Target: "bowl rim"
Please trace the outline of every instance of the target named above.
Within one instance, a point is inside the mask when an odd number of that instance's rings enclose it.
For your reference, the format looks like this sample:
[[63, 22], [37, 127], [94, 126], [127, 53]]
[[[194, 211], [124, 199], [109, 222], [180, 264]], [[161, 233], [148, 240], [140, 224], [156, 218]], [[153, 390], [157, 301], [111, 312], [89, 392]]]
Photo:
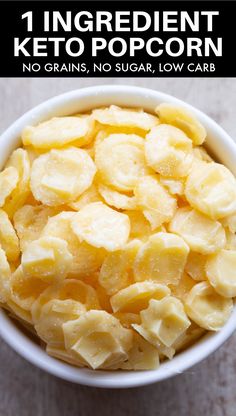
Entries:
[[[111, 388], [126, 388], [142, 386], [170, 378], [187, 370], [207, 357], [222, 345], [236, 329], [236, 306], [230, 318], [218, 333], [211, 334], [209, 333], [184, 351], [179, 353], [170, 361], [163, 362], [157, 370], [145, 371], [109, 371], [93, 370], [77, 368], [51, 357], [20, 330], [7, 315], [5, 311], [0, 309], [0, 337], [20, 355], [34, 365], [49, 373], [62, 379], [87, 386]], [[72, 114], [70, 109], [80, 105], [87, 110], [98, 105], [89, 105], [91, 98], [95, 101], [107, 103], [135, 107], [140, 107], [140, 102], [137, 98], [142, 99], [142, 107], [147, 110], [152, 111], [154, 106], [161, 102], [168, 102], [182, 106], [194, 112], [199, 119], [207, 128], [211, 132], [213, 145], [217, 141], [219, 153], [224, 155], [224, 162], [236, 175], [236, 145], [232, 138], [211, 118], [194, 107], [171, 95], [151, 89], [134, 86], [122, 85], [99, 85], [70, 91], [56, 96], [43, 102], [24, 114], [8, 127], [2, 134], [0, 140], [0, 146], [5, 147], [5, 159], [20, 141], [20, 133], [25, 124], [34, 124], [55, 115]], [[83, 104], [83, 99], [87, 104]]]

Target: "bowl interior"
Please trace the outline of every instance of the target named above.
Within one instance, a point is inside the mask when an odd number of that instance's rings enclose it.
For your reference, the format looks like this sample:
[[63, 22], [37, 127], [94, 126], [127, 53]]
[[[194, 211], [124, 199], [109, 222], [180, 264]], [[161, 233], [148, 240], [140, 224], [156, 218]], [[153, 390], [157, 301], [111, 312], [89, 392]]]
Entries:
[[[222, 128], [206, 115], [174, 97], [152, 90], [137, 87], [121, 86], [97, 86], [74, 91], [58, 96], [47, 101], [25, 114], [7, 129], [0, 138], [0, 168], [2, 168], [10, 153], [20, 145], [20, 137], [22, 129], [28, 124], [33, 125], [55, 116], [69, 115], [80, 112], [84, 112], [96, 107], [112, 104], [129, 107], [141, 107], [152, 113], [160, 102], [168, 102], [186, 107], [193, 111], [206, 128], [208, 133], [206, 145], [209, 150], [216, 158], [227, 166], [236, 176], [236, 145]], [[139, 386], [163, 380], [178, 374], [205, 358], [222, 344], [232, 333], [236, 328], [236, 308], [227, 323], [221, 331], [213, 334], [208, 333], [192, 346], [177, 355], [170, 361], [164, 362], [157, 370], [147, 371], [96, 371], [76, 368], [51, 357], [29, 337], [23, 333], [15, 323], [7, 315], [4, 311], [0, 309], [0, 333], [3, 339], [24, 358], [41, 368], [57, 376], [70, 381], [86, 385], [101, 387], [120, 388]]]

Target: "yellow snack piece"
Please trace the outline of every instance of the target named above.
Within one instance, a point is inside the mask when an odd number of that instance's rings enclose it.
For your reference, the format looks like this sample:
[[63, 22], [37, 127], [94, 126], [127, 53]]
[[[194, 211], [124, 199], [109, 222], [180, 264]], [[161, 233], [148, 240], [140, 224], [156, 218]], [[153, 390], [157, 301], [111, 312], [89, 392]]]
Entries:
[[98, 271], [101, 266], [106, 254], [105, 250], [102, 248], [98, 248], [88, 244], [84, 240], [83, 242], [73, 246], [74, 251], [72, 250], [72, 254], [74, 254], [72, 267], [69, 273], [69, 276], [72, 277], [84, 279], [89, 276], [91, 279], [93, 274]]
[[206, 271], [207, 277], [210, 283], [218, 294], [224, 297], [229, 298], [236, 296], [236, 250], [228, 250], [222, 249], [217, 253], [210, 256], [209, 257], [206, 263]]
[[115, 316], [125, 328], [132, 329], [132, 324], [140, 324], [141, 322], [140, 314], [127, 312], [117, 312], [112, 315]]
[[178, 196], [183, 196], [184, 194], [184, 188], [185, 184], [183, 179], [179, 178], [181, 179], [167, 178], [169, 177], [160, 176], [159, 180], [160, 180], [161, 185], [165, 186], [168, 190], [171, 195]]
[[130, 239], [139, 239], [148, 238], [152, 232], [150, 224], [144, 216], [142, 212], [142, 211], [129, 210], [123, 212], [127, 215], [128, 215], [130, 222]]
[[233, 303], [232, 299], [227, 299], [217, 294], [215, 290], [210, 286], [208, 282], [202, 282], [195, 285], [189, 293], [185, 301], [185, 309], [189, 317], [202, 328], [212, 331], [216, 331], [220, 330], [229, 318], [233, 309]]
[[25, 274], [21, 265], [14, 271], [14, 272], [11, 276], [9, 281], [10, 291], [10, 300], [20, 308], [26, 311], [30, 311], [32, 306], [34, 302], [40, 295], [49, 285], [49, 283], [42, 280], [40, 276], [38, 277], [34, 276], [32, 277]]
[[48, 218], [48, 220], [45, 226], [41, 232], [42, 236], [50, 236], [60, 238], [65, 240], [68, 244], [73, 243], [79, 243], [77, 238], [73, 233], [70, 224], [76, 213], [73, 211], [62, 211], [55, 215], [50, 218]]
[[42, 292], [40, 296], [36, 299], [31, 308], [32, 316], [34, 323], [37, 323], [40, 319], [42, 309], [46, 304], [52, 300], [71, 301], [78, 303], [84, 306], [85, 310], [96, 309], [100, 309], [100, 306], [97, 294], [93, 287], [79, 280], [73, 279], [65, 279], [56, 285], [52, 285]]
[[70, 352], [66, 351], [64, 347], [60, 347], [48, 344], [47, 343], [46, 350], [47, 354], [55, 358], [63, 361], [80, 368], [85, 366], [87, 364], [82, 360], [80, 361], [74, 357], [72, 355]]
[[58, 209], [41, 205], [31, 206], [33, 205], [25, 205], [17, 210], [13, 218], [14, 227], [16, 231], [19, 238], [21, 251], [25, 251], [28, 244], [35, 240], [39, 238], [43, 229], [47, 223], [48, 219], [53, 216], [57, 214]]
[[134, 333], [134, 344], [128, 354], [128, 360], [123, 363], [121, 368], [125, 370], [150, 370], [158, 368], [159, 364], [159, 356], [158, 349], [153, 346], [137, 333]]
[[88, 366], [94, 369], [99, 368], [108, 368], [119, 363], [123, 363], [128, 357], [128, 351], [131, 349], [133, 340], [132, 331], [122, 327], [118, 319], [104, 311], [94, 311], [92, 310], [82, 315], [79, 319], [65, 323], [63, 327], [66, 349], [72, 352], [74, 356], [84, 359]]
[[159, 356], [160, 360], [162, 360], [166, 358], [171, 359], [172, 359], [175, 353], [175, 349], [172, 347], [168, 347], [164, 345], [161, 341], [146, 328], [140, 324], [139, 325], [135, 324], [131, 325], [136, 332], [138, 334], [151, 345], [152, 345], [157, 349]]
[[189, 246], [191, 250], [195, 251], [201, 254], [210, 254], [224, 246], [226, 242], [225, 232], [220, 222], [213, 220], [189, 207], [185, 207], [177, 210], [174, 217], [168, 226], [170, 231], [179, 235], [184, 239]]
[[13, 226], [11, 222], [8, 217], [7, 213], [1, 209], [0, 210], [0, 246], [2, 247], [6, 254], [8, 261], [12, 261], [13, 262], [17, 260], [20, 254], [20, 252], [19, 241]]
[[39, 319], [35, 324], [35, 329], [38, 335], [44, 342], [48, 343], [52, 346], [57, 347], [64, 347], [64, 336], [62, 327], [65, 322], [71, 321], [79, 318], [86, 310], [85, 306], [78, 302], [70, 299], [66, 300], [52, 299], [42, 307]]
[[112, 104], [110, 107], [93, 110], [92, 114], [95, 119], [101, 124], [121, 127], [130, 127], [137, 128], [145, 130], [149, 130], [156, 125], [159, 124], [159, 119], [155, 116], [145, 112], [141, 109], [135, 109], [121, 108]]
[[11, 166], [7, 168], [0, 172], [0, 207], [2, 207], [5, 203], [6, 198], [8, 198], [16, 187], [19, 179], [19, 175], [17, 169]]
[[184, 307], [181, 301], [171, 296], [167, 296], [160, 300], [151, 299], [149, 303], [149, 307], [140, 313], [141, 317], [142, 326], [148, 330], [151, 334], [155, 338], [167, 347], [171, 347], [178, 337], [184, 333], [190, 325], [190, 322], [184, 310]]
[[93, 147], [89, 148], [92, 153], [93, 157], [95, 156], [96, 147], [107, 137], [113, 134], [125, 134], [129, 135], [130, 134], [134, 134], [140, 137], [145, 138], [146, 134], [146, 131], [142, 129], [138, 128], [131, 127], [125, 126], [117, 126], [101, 125], [98, 123], [99, 127], [100, 127], [96, 135], [93, 143]]
[[236, 213], [236, 182], [235, 178], [229, 170], [223, 165], [213, 162], [209, 163], [201, 162], [201, 166], [194, 164], [189, 176], [187, 177], [185, 192], [186, 197], [191, 206], [213, 219], [219, 219]]
[[179, 281], [178, 285], [169, 285], [169, 287], [171, 290], [171, 292], [172, 296], [173, 296], [184, 302], [185, 299], [189, 292], [196, 283], [196, 281], [191, 278], [188, 274], [184, 272], [181, 277]]
[[62, 281], [56, 289], [54, 293], [53, 297], [62, 300], [71, 299], [84, 305], [86, 310], [95, 309], [100, 309], [99, 301], [95, 289], [91, 286], [81, 281], [74, 279], [67, 279]]
[[7, 307], [12, 314], [12, 316], [15, 320], [16, 319], [25, 325], [25, 323], [30, 324], [31, 327], [31, 329], [33, 324], [31, 315], [30, 311], [26, 311], [26, 310], [22, 308], [14, 302], [9, 298], [7, 302]]
[[151, 281], [145, 281], [143, 282], [135, 283], [121, 290], [117, 293], [111, 297], [111, 305], [114, 313], [120, 311], [126, 312], [137, 313], [144, 309], [147, 309], [150, 299], [155, 299], [159, 300], [171, 293], [168, 287]]
[[[103, 130], [99, 130], [95, 137], [92, 149], [93, 155], [94, 158], [97, 146], [102, 143], [104, 139], [112, 134], [116, 134], [121, 132], [120, 131], [112, 130], [111, 131], [111, 127], [109, 128], [105, 128], [105, 127], [101, 129]], [[122, 134], [126, 134], [126, 132], [124, 131], [122, 131]]]
[[139, 250], [134, 263], [134, 276], [136, 281], [142, 281], [150, 279], [158, 283], [169, 284], [178, 284], [179, 281], [184, 270], [189, 250], [187, 245], [183, 239], [174, 234], [168, 233], [160, 232], [151, 236], [146, 243], [145, 242]]
[[201, 281], [206, 280], [206, 273], [205, 268], [207, 257], [207, 256], [201, 254], [196, 252], [191, 251], [188, 256], [187, 261], [185, 268], [185, 270], [191, 278], [195, 280], [196, 281]]
[[157, 177], [153, 175], [154, 176], [143, 176], [139, 181], [134, 191], [137, 201], [138, 205], [143, 209], [143, 213], [147, 220], [150, 222], [152, 230], [154, 230], [161, 225], [166, 222], [170, 221], [174, 214], [177, 206], [176, 199], [170, 195], [168, 191], [163, 187]]
[[98, 188], [99, 192], [107, 204], [117, 209], [128, 210], [135, 210], [137, 207], [137, 203], [136, 199], [133, 195], [129, 195], [123, 194], [113, 189], [112, 188], [102, 184], [99, 184]]
[[5, 253], [3, 249], [0, 246], [0, 303], [6, 303], [9, 297], [9, 282], [11, 274], [11, 270]]
[[96, 278], [96, 284], [91, 283], [91, 276], [89, 279], [88, 277], [88, 282], [90, 282], [90, 284], [93, 284], [93, 286], [95, 290], [101, 307], [100, 309], [104, 310], [109, 313], [112, 313], [112, 309], [110, 303], [110, 297], [107, 293], [105, 289], [99, 284], [98, 278], [98, 274], [99, 273], [95, 274]]
[[173, 345], [175, 349], [176, 352], [182, 351], [184, 349], [190, 346], [195, 342], [199, 340], [205, 333], [206, 331], [193, 322], [192, 322], [188, 329], [181, 335]]
[[171, 177], [178, 177], [176, 178], [187, 176], [190, 170], [193, 161], [192, 146], [192, 141], [186, 136], [184, 132], [173, 126], [166, 124], [162, 124], [151, 129], [151, 131], [147, 134], [145, 142], [145, 155], [148, 165], [154, 169], [158, 173], [164, 176]]
[[25, 250], [22, 255], [22, 265], [23, 271], [26, 276], [33, 277], [37, 277], [41, 279], [45, 282], [49, 282], [49, 283], [63, 279], [66, 277], [70, 269], [70, 265], [73, 258], [70, 252], [69, 253], [67, 242], [59, 238], [53, 237], [41, 237], [41, 238], [30, 243]]
[[38, 157], [33, 163], [31, 173], [30, 186], [35, 199], [42, 202], [43, 204], [51, 206], [56, 206], [72, 202], [87, 189], [91, 186], [96, 170], [93, 160], [90, 157], [85, 150], [72, 147], [66, 149], [54, 150], [54, 149]]
[[62, 212], [57, 215], [50, 218], [42, 231], [41, 236], [46, 236], [56, 237], [61, 239], [67, 242], [69, 251], [73, 257], [68, 275], [71, 277], [82, 278], [94, 274], [101, 266], [105, 256], [105, 250], [94, 247], [90, 245], [85, 242], [80, 242], [79, 240], [72, 230], [71, 226], [71, 222], [74, 217], [75, 212], [68, 211]]
[[76, 141], [76, 146], [82, 146], [88, 144], [92, 138], [91, 133], [93, 126], [93, 119], [89, 116], [84, 117], [74, 116], [69, 116], [67, 117], [55, 117], [41, 123], [36, 126], [29, 126], [25, 127], [22, 133], [22, 140], [24, 145], [28, 146], [30, 145], [39, 149], [44, 149], [59, 148]]
[[170, 124], [184, 131], [187, 136], [192, 140], [194, 145], [201, 145], [205, 140], [207, 134], [204, 127], [190, 111], [183, 107], [174, 105], [167, 103], [161, 103], [156, 109], [156, 113], [157, 113], [161, 123]]
[[76, 211], [78, 211], [86, 205], [93, 202], [98, 202], [102, 201], [102, 199], [100, 194], [98, 191], [97, 187], [94, 183], [85, 191], [74, 201], [68, 204], [69, 207]]
[[113, 134], [119, 135], [121, 134], [130, 135], [135, 135], [140, 137], [144, 139], [146, 135], [146, 131], [139, 128], [130, 127], [126, 126], [117, 126], [101, 125], [98, 123], [100, 127], [100, 128], [97, 133], [94, 140], [93, 145], [89, 150], [91, 153], [93, 158], [94, 158], [96, 149], [99, 144], [107, 137]]
[[30, 162], [28, 154], [26, 150], [19, 148], [12, 153], [6, 165], [6, 168], [12, 167], [16, 169], [18, 173], [18, 181], [16, 187], [12, 191], [8, 198], [6, 198], [5, 203], [3, 208], [7, 213], [10, 219], [12, 218], [16, 210], [23, 206], [28, 197], [30, 193], [29, 181], [30, 179]]
[[[66, 279], [57, 288], [52, 286], [44, 291], [33, 304], [31, 309], [33, 322], [36, 326], [37, 331], [43, 334], [45, 342], [50, 341], [54, 346], [60, 344], [61, 337], [63, 336], [62, 331], [62, 324], [69, 320], [76, 319], [83, 313], [91, 308], [99, 308], [98, 300], [94, 289], [88, 285], [86, 285], [82, 282], [71, 279]], [[53, 335], [55, 329], [56, 338], [53, 342]]]
[[139, 180], [143, 175], [148, 174], [149, 170], [146, 165], [144, 153], [144, 140], [142, 137], [132, 134], [112, 134], [96, 145], [95, 152], [95, 163], [97, 167], [99, 176], [103, 183], [114, 188], [119, 191], [128, 192], [133, 191]]
[[124, 246], [123, 250], [118, 250], [114, 252], [109, 253], [105, 258], [99, 273], [99, 282], [101, 286], [105, 289], [107, 294], [111, 296], [113, 295], [121, 289], [129, 285], [132, 281], [132, 269], [135, 258], [138, 251], [142, 243], [138, 240], [132, 240]]
[[77, 236], [81, 241], [85, 241], [93, 246], [100, 248], [104, 248], [109, 251], [114, 251], [123, 247], [128, 240], [130, 231], [130, 224], [128, 216], [122, 213], [120, 213], [107, 206], [101, 202], [93, 203], [87, 205], [74, 215], [73, 219], [71, 222], [72, 229]]

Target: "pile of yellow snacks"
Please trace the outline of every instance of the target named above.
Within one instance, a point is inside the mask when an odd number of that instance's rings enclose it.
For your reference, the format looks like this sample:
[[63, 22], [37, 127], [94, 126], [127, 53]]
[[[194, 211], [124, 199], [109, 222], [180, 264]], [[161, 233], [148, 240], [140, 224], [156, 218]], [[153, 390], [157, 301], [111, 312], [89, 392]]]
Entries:
[[168, 104], [160, 104], [154, 116], [140, 109], [127, 109], [114, 106], [95, 109], [91, 113], [50, 119], [34, 127], [27, 126], [22, 133], [23, 146], [12, 153], [0, 175], [0, 301], [2, 306], [34, 329], [49, 354], [77, 366], [101, 369], [143, 370], [157, 368], [161, 359], [173, 357], [175, 353], [194, 342], [206, 331], [219, 331], [231, 315], [236, 291], [236, 179], [226, 167], [214, 162], [202, 145], [207, 132], [194, 116], [184, 109]]

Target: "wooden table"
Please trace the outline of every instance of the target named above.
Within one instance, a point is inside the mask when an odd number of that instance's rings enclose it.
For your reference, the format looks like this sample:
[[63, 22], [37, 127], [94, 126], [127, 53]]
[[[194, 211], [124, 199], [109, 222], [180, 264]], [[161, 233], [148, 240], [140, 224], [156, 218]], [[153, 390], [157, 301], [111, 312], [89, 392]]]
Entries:
[[[0, 340], [0, 416], [122, 416], [230, 416], [236, 416], [236, 333], [228, 342], [210, 357], [184, 374], [161, 383], [145, 387], [125, 390], [112, 390], [89, 388], [65, 382], [47, 374], [28, 363], [11, 350], [4, 342]], [[236, 137], [236, 123], [235, 119], [236, 105], [236, 79], [230, 79], [128, 79], [62, 79], [0, 79], [1, 112], [0, 121], [0, 131], [2, 131], [18, 117], [33, 106], [54, 95], [73, 89], [100, 84], [124, 84], [146, 86], [172, 94], [198, 107], [214, 118], [232, 137]]]

